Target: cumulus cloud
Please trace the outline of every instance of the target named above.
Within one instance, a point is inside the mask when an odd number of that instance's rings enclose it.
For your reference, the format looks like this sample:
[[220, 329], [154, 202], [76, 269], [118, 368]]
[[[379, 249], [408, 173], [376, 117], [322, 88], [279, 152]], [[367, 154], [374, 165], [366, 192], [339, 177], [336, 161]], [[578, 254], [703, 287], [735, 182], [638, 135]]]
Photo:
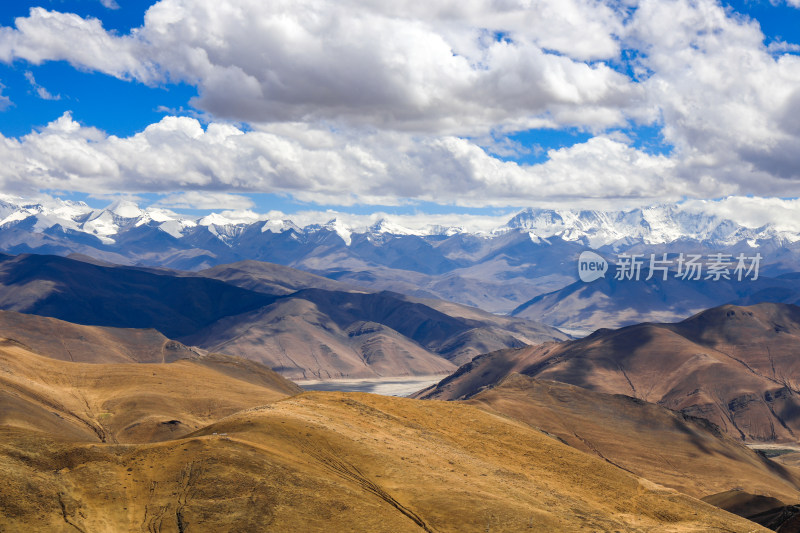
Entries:
[[105, 31], [99, 21], [35, 8], [11, 28], [0, 28], [0, 60], [24, 59], [36, 64], [48, 60], [65, 60], [79, 67], [145, 83], [185, 81], [200, 88], [194, 105], [219, 117], [248, 122], [334, 120], [373, 127], [464, 135], [482, 133], [501, 126], [514, 129], [565, 124], [598, 129], [625, 123], [623, 109], [642, 97], [634, 84], [600, 60], [616, 57], [619, 45], [614, 35], [621, 27], [617, 14], [604, 4], [585, 0], [536, 0], [532, 2], [449, 2], [445, 3], [299, 0], [295, 2], [263, 2], [259, 0], [161, 0], [147, 11], [144, 25], [123, 37]]
[[735, 222], [749, 228], [758, 228], [771, 223], [779, 231], [785, 231], [796, 232], [800, 231], [800, 219], [796, 216], [800, 209], [800, 200], [794, 199], [731, 196], [715, 200], [688, 200], [680, 204], [680, 208], [688, 212], [715, 215]]
[[768, 51], [774, 54], [782, 54], [788, 52], [792, 53], [796, 53], [800, 52], [800, 44], [793, 43], [789, 43], [784, 41], [772, 41], [768, 46]]
[[791, 113], [800, 112], [800, 57], [789, 54], [774, 55], [763, 43], [764, 37], [757, 22], [741, 16], [733, 16], [713, 0], [642, 0], [628, 29], [631, 44], [644, 51], [638, 65], [652, 74], [643, 83], [650, 105], [657, 110], [663, 122], [663, 134], [668, 143], [676, 147], [676, 157], [684, 175], [746, 185], [756, 179], [768, 179], [778, 188], [781, 178], [800, 179], [800, 129]]
[[64, 60], [79, 68], [99, 71], [124, 79], [134, 79], [151, 84], [160, 77], [155, 66], [142, 59], [139, 50], [144, 45], [134, 34], [120, 37], [106, 31], [99, 20], [94, 18], [85, 19], [77, 15], [50, 11], [38, 7], [31, 9], [28, 17], [20, 17], [15, 20], [16, 28], [0, 27], [0, 61], [8, 63], [20, 58], [36, 65], [49, 61]]
[[[227, 124], [213, 123], [204, 128], [195, 118], [167, 117], [132, 136], [122, 138], [80, 125], [67, 113], [41, 130], [17, 139], [0, 137], [0, 156], [6, 162], [0, 170], [0, 179], [7, 190], [25, 188], [103, 192], [168, 192], [177, 190], [227, 192], [288, 193], [298, 200], [345, 205], [356, 203], [395, 205], [409, 200], [448, 203], [464, 206], [523, 205], [545, 201], [569, 201], [582, 198], [607, 199], [680, 197], [686, 184], [667, 179], [672, 164], [667, 157], [643, 153], [611, 139], [597, 136], [585, 143], [550, 152], [548, 162], [530, 167], [497, 159], [472, 142], [452, 136], [421, 136], [395, 132], [364, 132], [315, 128], [305, 124], [284, 124], [246, 132]], [[204, 197], [194, 192], [169, 199], [172, 203], [200, 206]], [[210, 201], [228, 201], [231, 208], [247, 208], [246, 201], [231, 195], [209, 196]]]
[[[396, 132], [363, 132], [359, 130], [324, 129], [301, 123], [274, 125], [248, 131], [223, 123], [202, 124], [194, 118], [169, 116], [130, 137], [119, 137], [79, 124], [68, 113], [38, 131], [17, 139], [0, 137], [0, 188], [34, 194], [36, 190], [91, 191], [95, 194], [154, 192], [169, 195], [157, 203], [159, 207], [246, 210], [254, 206], [247, 193], [285, 193], [300, 201], [339, 205], [355, 204], [398, 205], [410, 202], [434, 202], [465, 207], [505, 206], [604, 207], [624, 208], [646, 203], [749, 193], [772, 196], [789, 192], [800, 195], [800, 185], [790, 189], [769, 179], [754, 180], [749, 188], [711, 178], [681, 178], [682, 168], [669, 156], [645, 153], [612, 136], [596, 136], [582, 143], [548, 152], [544, 164], [524, 165], [496, 158], [471, 141], [453, 136], [422, 136]], [[731, 213], [740, 207], [731, 203]]]
[[[359, 0], [299, 0], [292, 2], [249, 0], [160, 0], [147, 11], [143, 26], [123, 35], [106, 31], [98, 20], [34, 8], [11, 27], [0, 28], [0, 62], [65, 60], [78, 67], [148, 84], [187, 82], [199, 88], [193, 103], [208, 127], [191, 118], [168, 117], [132, 137], [118, 138], [75, 123], [68, 115], [21, 139], [0, 138], [0, 149], [11, 161], [0, 173], [3, 182], [79, 190], [281, 192], [303, 201], [394, 204], [417, 200], [473, 205], [518, 205], [580, 201], [637, 202], [737, 194], [792, 195], [800, 192], [800, 57], [792, 54], [798, 43], [767, 43], [758, 24], [713, 0], [596, 1], [592, 0], [444, 0], [440, 2]], [[547, 152], [547, 162], [530, 166], [497, 159], [526, 149], [503, 139], [510, 131], [571, 126], [595, 135], [586, 142]], [[637, 150], [632, 125], [656, 125], [670, 150], [666, 156]], [[227, 124], [234, 120], [248, 125], [240, 129]]]
[[100, 0], [101, 4], [108, 9], [116, 10], [120, 8], [119, 4], [114, 0]]

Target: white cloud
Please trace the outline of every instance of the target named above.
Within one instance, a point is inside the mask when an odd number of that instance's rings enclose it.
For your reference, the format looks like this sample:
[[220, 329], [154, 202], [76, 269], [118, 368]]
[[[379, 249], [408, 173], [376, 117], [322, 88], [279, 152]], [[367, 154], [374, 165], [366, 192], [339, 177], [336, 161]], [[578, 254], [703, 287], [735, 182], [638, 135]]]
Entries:
[[[167, 117], [138, 134], [123, 139], [77, 124], [68, 113], [41, 130], [18, 139], [0, 138], [0, 156], [6, 163], [0, 170], [0, 182], [5, 190], [34, 189], [89, 191], [96, 193], [193, 191], [286, 193], [301, 201], [343, 205], [358, 203], [393, 205], [409, 201], [427, 201], [467, 206], [523, 206], [548, 202], [572, 202], [585, 198], [611, 202], [642, 198], [680, 198], [689, 185], [672, 176], [673, 162], [663, 156], [646, 154], [604, 136], [574, 146], [549, 152], [548, 162], [528, 167], [496, 159], [471, 141], [449, 136], [421, 136], [392, 132], [364, 132], [314, 128], [304, 124], [283, 124], [247, 132], [225, 124], [213, 123], [204, 128], [195, 118]], [[174, 204], [201, 205], [204, 193], [193, 193], [169, 199]], [[208, 200], [235, 202], [227, 207], [246, 208], [236, 196], [209, 196]], [[695, 190], [700, 197], [718, 186], [714, 182]]]
[[62, 96], [51, 94], [46, 88], [42, 86], [37, 83], [33, 74], [31, 71], [26, 71], [24, 75], [26, 79], [31, 85], [41, 99], [48, 100], [60, 100]]
[[225, 193], [206, 192], [194, 191], [186, 191], [168, 195], [154, 204], [155, 207], [162, 207], [178, 209], [193, 209], [222, 211], [223, 210], [247, 210], [255, 205], [251, 199], [245, 196]]
[[105, 7], [109, 9], [116, 10], [120, 8], [120, 7], [116, 0], [100, 0], [101, 4]]
[[688, 200], [680, 204], [680, 208], [689, 212], [715, 215], [735, 222], [749, 228], [758, 228], [771, 223], [779, 231], [787, 231], [796, 232], [800, 231], [800, 219], [797, 215], [800, 210], [800, 200], [796, 199], [733, 196], [714, 200]]
[[[783, 180], [800, 180], [800, 132], [795, 119], [800, 109], [800, 57], [788, 54], [774, 56], [766, 46], [758, 23], [742, 17], [733, 17], [713, 0], [642, 0], [629, 28], [629, 42], [645, 52], [640, 64], [653, 74], [643, 83], [651, 106], [657, 110], [663, 122], [663, 136], [677, 149], [674, 156], [684, 176], [716, 180], [749, 188], [794, 189], [794, 184]], [[770, 185], [756, 184], [757, 179], [769, 181]]]
[[264, 2], [260, 0], [162, 0], [147, 10], [144, 26], [123, 37], [105, 31], [98, 20], [33, 8], [29, 17], [16, 19], [16, 28], [0, 28], [0, 60], [8, 62], [18, 57], [36, 64], [48, 60], [66, 60], [79, 67], [153, 84], [177, 79], [197, 85], [200, 93], [194, 105], [219, 117], [250, 122], [325, 120], [372, 127], [455, 134], [483, 134], [496, 127], [524, 128], [544, 124], [570, 124], [597, 130], [625, 123], [624, 109], [643, 97], [628, 79], [601, 62], [590, 64], [584, 61], [614, 58], [619, 50], [614, 34], [622, 27], [615, 12], [601, 3], [584, 0], [536, 0], [532, 2], [447, 2], [443, 3], [299, 0], [295, 2]]
[[84, 19], [77, 15], [56, 12], [37, 7], [31, 8], [29, 16], [16, 18], [16, 28], [0, 27], [0, 61], [8, 63], [16, 59], [23, 59], [37, 65], [47, 61], [64, 60], [79, 68], [99, 71], [124, 79], [134, 79], [151, 84], [160, 76], [153, 65], [140, 59], [138, 49], [144, 45], [135, 35], [119, 37], [104, 30], [100, 21], [93, 18]]
[[3, 95], [3, 91], [6, 86], [0, 83], [0, 112], [5, 110], [13, 104], [8, 96]]
[[794, 53], [800, 52], [800, 44], [793, 43], [789, 43], [784, 41], [774, 41], [769, 44], [767, 49], [770, 53], [777, 54], [782, 54], [787, 52]]
[[[356, 202], [394, 205], [411, 200], [468, 205], [514, 205], [593, 202], [632, 203], [745, 194], [786, 196], [800, 194], [800, 57], [791, 54], [799, 44], [778, 41], [767, 45], [758, 24], [711, 0], [643, 0], [636, 2], [577, 0], [443, 0], [439, 2], [359, 0], [307, 0], [264, 2], [260, 0], [160, 0], [147, 11], [143, 26], [124, 36], [105, 31], [99, 21], [37, 8], [0, 32], [0, 62], [66, 60], [78, 67], [151, 84], [184, 81], [199, 87], [195, 104], [208, 128], [192, 118], [169, 117], [126, 139], [79, 126], [66, 115], [43, 130], [18, 139], [0, 138], [0, 151], [10, 162], [0, 173], [6, 185], [97, 191], [166, 192], [182, 189], [234, 193], [261, 191], [290, 194], [300, 200], [348, 205]], [[501, 161], [478, 146], [506, 156], [525, 150], [502, 137], [512, 131], [573, 126], [596, 135], [586, 142], [549, 152], [546, 163], [530, 166]], [[625, 128], [632, 123], [662, 127], [661, 135], [674, 149], [667, 155], [652, 155], [634, 147], [637, 132]], [[613, 69], [623, 48], [636, 50], [635, 79]], [[247, 133], [226, 124], [229, 120], [248, 124]]]

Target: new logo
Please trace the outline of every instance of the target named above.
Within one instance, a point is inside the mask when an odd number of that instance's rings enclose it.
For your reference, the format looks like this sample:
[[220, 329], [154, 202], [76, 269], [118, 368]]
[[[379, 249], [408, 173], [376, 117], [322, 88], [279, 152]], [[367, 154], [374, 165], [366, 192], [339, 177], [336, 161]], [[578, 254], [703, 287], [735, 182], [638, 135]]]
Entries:
[[588, 283], [605, 276], [608, 269], [608, 263], [603, 257], [592, 251], [585, 251], [580, 254], [578, 264], [578, 272], [581, 280]]

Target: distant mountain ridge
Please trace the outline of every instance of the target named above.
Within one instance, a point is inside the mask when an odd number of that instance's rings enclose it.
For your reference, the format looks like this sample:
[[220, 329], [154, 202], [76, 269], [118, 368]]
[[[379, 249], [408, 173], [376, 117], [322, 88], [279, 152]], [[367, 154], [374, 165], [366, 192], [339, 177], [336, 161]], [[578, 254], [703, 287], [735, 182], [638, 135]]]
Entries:
[[746, 279], [739, 281], [735, 278], [715, 280], [711, 279], [687, 280], [677, 279], [672, 271], [666, 280], [657, 275], [646, 282], [647, 271], [638, 280], [619, 280], [612, 274], [589, 283], [578, 281], [556, 291], [537, 296], [512, 311], [511, 316], [532, 319], [575, 333], [589, 333], [600, 328], [616, 328], [641, 322], [664, 322], [677, 321], [709, 308], [725, 304], [747, 305], [765, 302], [796, 304], [800, 303], [800, 277], [796, 274], [786, 274], [775, 277], [761, 276], [756, 280]]
[[596, 248], [607, 246], [623, 246], [626, 241], [640, 241], [647, 244], [666, 244], [681, 240], [708, 242], [727, 247], [748, 240], [755, 248], [759, 241], [780, 240], [785, 244], [800, 242], [800, 233], [780, 228], [773, 224], [750, 228], [716, 215], [691, 212], [677, 204], [664, 204], [635, 209], [610, 211], [530, 208], [521, 211], [506, 222], [488, 231], [470, 231], [459, 225], [428, 224], [411, 229], [386, 218], [369, 225], [349, 225], [335, 217], [326, 223], [301, 226], [289, 219], [272, 219], [256, 214], [214, 213], [200, 217], [181, 215], [167, 209], [155, 207], [140, 208], [135, 202], [119, 200], [102, 209], [92, 208], [83, 202], [66, 200], [34, 201], [0, 195], [0, 228], [9, 229], [23, 223], [39, 234], [58, 228], [66, 233], [83, 233], [97, 238], [102, 244], [112, 245], [118, 242], [117, 236], [143, 226], [156, 228], [176, 239], [186, 238], [203, 228], [224, 244], [233, 247], [250, 226], [256, 227], [262, 232], [280, 233], [287, 232], [305, 235], [326, 231], [334, 233], [349, 247], [353, 243], [353, 235], [441, 237], [468, 234], [490, 237], [520, 229], [535, 239], [545, 240], [554, 237]]
[[0, 254], [0, 309], [56, 318], [84, 325], [123, 328], [153, 328], [170, 338], [203, 348], [256, 360], [291, 378], [353, 378], [445, 374], [482, 352], [568, 338], [553, 328], [522, 319], [499, 316], [446, 302], [424, 301], [388, 291], [373, 292], [355, 288], [285, 266], [250, 261], [223, 266], [198, 273], [162, 269], [98, 264], [63, 257], [29, 254], [14, 256]]
[[215, 213], [195, 219], [156, 207], [140, 208], [132, 202], [118, 201], [103, 209], [94, 209], [81, 202], [47, 200], [35, 203], [0, 195], [0, 253], [80, 254], [117, 264], [154, 266], [196, 271], [245, 260], [256, 260], [282, 264], [373, 290], [390, 290], [418, 297], [444, 299], [506, 314], [534, 297], [563, 288], [576, 280], [575, 261], [582, 251], [592, 248], [606, 254], [633, 253], [734, 253], [759, 251], [763, 256], [762, 273], [776, 275], [800, 270], [800, 233], [771, 223], [757, 228], [746, 227], [719, 216], [693, 212], [676, 204], [621, 211], [526, 209], [496, 227], [485, 231], [472, 231], [460, 226], [424, 225], [410, 229], [389, 218], [357, 228], [336, 217], [326, 223], [301, 226], [288, 219], [269, 219], [255, 214]]

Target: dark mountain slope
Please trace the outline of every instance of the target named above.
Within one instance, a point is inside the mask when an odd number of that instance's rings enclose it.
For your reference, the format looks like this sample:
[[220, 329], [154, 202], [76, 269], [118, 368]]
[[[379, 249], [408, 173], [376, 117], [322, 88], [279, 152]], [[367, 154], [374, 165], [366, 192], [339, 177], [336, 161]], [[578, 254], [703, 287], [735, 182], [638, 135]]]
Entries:
[[705, 309], [725, 304], [750, 305], [764, 302], [797, 304], [800, 299], [800, 277], [792, 275], [783, 275], [777, 278], [761, 277], [756, 280], [682, 280], [671, 277], [664, 281], [659, 275], [645, 281], [648, 273], [643, 269], [640, 280], [615, 280], [611, 271], [607, 276], [589, 283], [578, 281], [558, 290], [537, 296], [511, 311], [511, 316], [533, 319], [558, 327], [587, 332], [603, 327], [615, 328], [647, 321], [666, 322], [681, 320]]
[[[168, 337], [208, 349], [238, 355], [264, 363], [294, 377], [360, 377], [444, 374], [456, 369], [456, 365], [486, 351], [566, 337], [551, 328], [455, 307], [455, 317], [418, 301], [390, 292], [372, 293], [351, 289], [336, 282], [287, 267], [249, 262], [219, 267], [201, 275], [164, 269], [112, 266], [53, 256], [0, 256], [0, 309], [52, 317], [83, 325], [154, 329]], [[208, 276], [217, 275], [254, 290], [250, 290]]]
[[21, 255], [17, 256], [0, 256], [0, 308], [8, 310], [53, 317], [80, 324], [134, 328], [153, 328], [172, 338], [183, 336], [194, 332], [222, 317], [245, 312], [271, 303], [275, 298], [236, 287], [210, 278], [161, 275], [130, 267], [106, 267], [55, 256]]

